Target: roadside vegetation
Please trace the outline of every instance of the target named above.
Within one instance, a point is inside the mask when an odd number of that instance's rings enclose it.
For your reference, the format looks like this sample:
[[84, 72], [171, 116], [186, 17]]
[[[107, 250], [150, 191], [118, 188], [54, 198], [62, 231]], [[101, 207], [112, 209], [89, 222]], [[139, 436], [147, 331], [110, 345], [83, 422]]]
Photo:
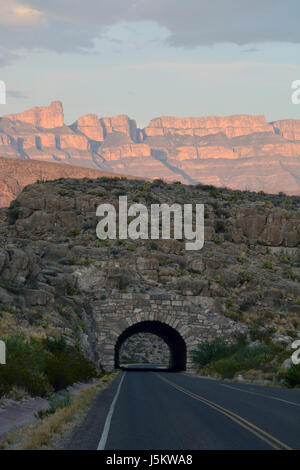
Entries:
[[107, 385], [116, 376], [116, 372], [106, 373], [100, 378], [99, 382], [71, 396], [66, 393], [58, 393], [54, 394], [49, 397], [49, 409], [39, 412], [36, 416], [37, 420], [34, 423], [18, 429], [7, 435], [0, 443], [0, 450], [51, 450], [60, 449], [62, 440], [68, 439], [73, 430], [81, 423], [95, 398], [97, 393]]
[[24, 395], [47, 397], [56, 392], [66, 388], [76, 382], [86, 382], [99, 375], [93, 363], [85, 357], [81, 351], [75, 347], [67, 345], [63, 338], [53, 339], [45, 339], [27, 338], [22, 335], [16, 335], [6, 339], [7, 357], [7, 364], [0, 367], [0, 397], [7, 396], [14, 398]]
[[281, 344], [274, 344], [267, 340], [249, 343], [245, 337], [241, 335], [234, 343], [230, 344], [221, 339], [203, 342], [193, 351], [193, 361], [199, 372], [203, 375], [208, 375], [224, 379], [233, 379], [241, 376], [246, 380], [258, 380], [290, 387], [300, 387], [300, 365], [291, 365], [288, 367], [282, 367], [283, 360], [291, 356], [291, 351], [287, 351], [285, 347]]

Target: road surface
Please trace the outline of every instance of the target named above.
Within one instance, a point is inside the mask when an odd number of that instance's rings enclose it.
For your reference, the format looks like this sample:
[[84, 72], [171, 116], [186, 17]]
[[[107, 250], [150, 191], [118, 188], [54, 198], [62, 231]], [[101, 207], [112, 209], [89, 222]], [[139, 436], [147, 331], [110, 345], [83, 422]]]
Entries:
[[119, 374], [117, 378], [107, 389], [100, 393], [82, 425], [75, 432], [68, 445], [68, 449], [129, 450], [211, 450], [224, 449], [237, 450], [300, 449], [300, 391], [223, 381], [152, 369], [134, 370], [129, 368]]

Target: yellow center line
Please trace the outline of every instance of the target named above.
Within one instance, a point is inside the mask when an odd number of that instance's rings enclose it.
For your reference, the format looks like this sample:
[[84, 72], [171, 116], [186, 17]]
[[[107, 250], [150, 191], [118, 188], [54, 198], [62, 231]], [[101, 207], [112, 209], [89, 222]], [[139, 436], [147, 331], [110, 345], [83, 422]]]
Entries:
[[159, 377], [159, 378], [178, 390], [187, 395], [203, 403], [221, 413], [258, 437], [269, 445], [276, 450], [280, 450], [284, 449], [288, 450], [292, 450], [292, 448], [249, 421], [235, 413], [225, 408], [220, 405], [209, 400], [186, 389], [167, 379], [156, 373], [154, 374]]

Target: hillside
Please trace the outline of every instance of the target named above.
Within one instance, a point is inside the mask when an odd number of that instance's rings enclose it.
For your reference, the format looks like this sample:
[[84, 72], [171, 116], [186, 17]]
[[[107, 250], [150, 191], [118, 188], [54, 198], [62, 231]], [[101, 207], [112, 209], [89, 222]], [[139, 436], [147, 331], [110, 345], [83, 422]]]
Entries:
[[116, 173], [113, 173], [70, 165], [39, 161], [9, 158], [0, 158], [0, 207], [7, 207], [11, 201], [17, 197], [25, 186], [40, 181], [56, 180], [62, 178], [98, 178], [102, 176], [112, 177], [116, 177]]
[[262, 191], [273, 193], [284, 192], [288, 194], [300, 194], [300, 120], [289, 119], [268, 123], [264, 116], [237, 115], [224, 117], [215, 116], [194, 118], [161, 117], [151, 120], [148, 126], [143, 129], [138, 128], [135, 121], [124, 115], [100, 118], [94, 114], [85, 115], [69, 126], [65, 125], [62, 103], [54, 102], [48, 107], [37, 107], [19, 114], [3, 116], [0, 121], [0, 157], [26, 159], [62, 163], [106, 171], [145, 177], [161, 178], [171, 181], [179, 180], [184, 183], [200, 183], [243, 190]]
[[[119, 333], [126, 325], [126, 317], [133, 301], [138, 303], [136, 318], [141, 321], [144, 303], [153, 298], [158, 306], [169, 313], [168, 322], [172, 324], [172, 315], [181, 311], [188, 312], [201, 329], [184, 332], [194, 346], [217, 335], [231, 341], [239, 334], [247, 334], [247, 340], [267, 348], [268, 354], [254, 366], [242, 371], [245, 376], [272, 381], [281, 377], [283, 362], [289, 360], [291, 342], [299, 335], [300, 317], [300, 268], [299, 251], [300, 237], [299, 196], [268, 195], [196, 185], [168, 184], [160, 180], [149, 182], [106, 177], [97, 179], [65, 179], [34, 184], [25, 188], [8, 210], [2, 210], [3, 218], [0, 224], [0, 337], [4, 339], [18, 333], [37, 338], [63, 338], [68, 344], [80, 347], [88, 357], [97, 364], [102, 364], [106, 348], [113, 348]], [[98, 220], [95, 214], [96, 207], [102, 202], [117, 205], [120, 194], [128, 194], [128, 203], [139, 202], [148, 205], [154, 203], [205, 203], [205, 245], [201, 251], [185, 251], [185, 244], [178, 240], [98, 240], [95, 231]], [[207, 333], [204, 326], [211, 321], [214, 333]], [[106, 334], [112, 335], [109, 343], [103, 343]], [[105, 318], [109, 318], [113, 326], [107, 326]]]

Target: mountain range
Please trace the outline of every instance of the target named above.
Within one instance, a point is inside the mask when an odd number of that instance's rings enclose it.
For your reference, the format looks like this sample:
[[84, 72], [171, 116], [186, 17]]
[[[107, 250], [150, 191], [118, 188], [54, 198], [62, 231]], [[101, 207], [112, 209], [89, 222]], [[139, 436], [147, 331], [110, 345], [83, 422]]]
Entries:
[[[19, 158], [26, 162], [33, 160], [83, 167], [78, 172], [78, 177], [82, 177], [84, 168], [126, 175], [164, 179], [168, 181], [179, 181], [190, 184], [201, 183], [243, 190], [262, 191], [272, 193], [300, 194], [300, 120], [290, 119], [268, 122], [264, 116], [238, 115], [224, 117], [216, 116], [192, 118], [179, 118], [164, 116], [151, 120], [148, 126], [142, 129], [138, 128], [135, 121], [126, 115], [99, 118], [96, 114], [84, 115], [71, 125], [64, 124], [63, 104], [59, 101], [54, 101], [49, 106], [33, 108], [18, 114], [3, 115], [0, 121], [0, 158], [11, 159], [10, 168], [20, 166]], [[1, 168], [1, 178], [2, 184], [7, 176], [2, 161]], [[48, 165], [44, 166], [39, 162], [42, 173], [47, 173]], [[19, 184], [23, 186], [21, 177]], [[2, 200], [9, 199], [9, 195]]]

